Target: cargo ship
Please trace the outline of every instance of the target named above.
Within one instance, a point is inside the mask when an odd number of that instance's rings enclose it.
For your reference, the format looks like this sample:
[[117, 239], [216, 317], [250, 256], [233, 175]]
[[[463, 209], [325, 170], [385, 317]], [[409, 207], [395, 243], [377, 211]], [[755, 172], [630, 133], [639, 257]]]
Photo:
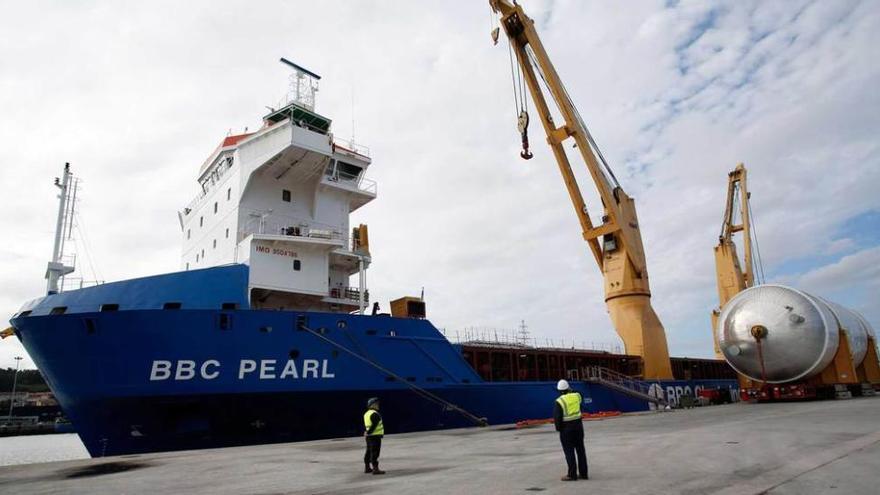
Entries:
[[728, 390], [736, 397], [736, 377], [723, 361], [674, 358], [675, 380], [639, 380], [643, 367], [640, 357], [581, 349], [560, 349], [494, 342], [451, 343], [427, 318], [423, 298], [402, 298], [391, 303], [391, 315], [372, 310], [366, 279], [372, 255], [367, 225], [350, 225], [349, 215], [377, 198], [377, 184], [366, 176], [372, 161], [369, 149], [333, 136], [330, 119], [315, 111], [314, 100], [319, 76], [288, 61], [294, 70], [290, 97], [266, 115], [259, 131], [226, 136], [199, 168], [197, 197], [178, 213], [183, 247], [179, 272], [65, 290], [63, 281], [74, 269], [64, 263], [58, 240], [68, 222], [70, 169], [56, 183], [61, 190], [55, 249], [47, 270], [47, 295], [27, 302], [11, 319], [12, 329], [35, 362], [92, 456], [297, 441], [360, 435], [362, 410], [367, 397], [380, 397], [388, 433], [507, 423], [551, 416], [557, 379], [566, 378], [583, 394], [585, 411], [641, 411], [674, 403], [679, 395], [695, 395], [701, 387]]

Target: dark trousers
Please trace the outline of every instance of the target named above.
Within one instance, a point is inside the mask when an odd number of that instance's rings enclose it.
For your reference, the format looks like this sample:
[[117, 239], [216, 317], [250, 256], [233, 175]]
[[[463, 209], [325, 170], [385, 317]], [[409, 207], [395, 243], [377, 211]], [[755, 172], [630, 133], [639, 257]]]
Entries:
[[584, 431], [581, 429], [573, 429], [566, 431], [567, 430], [560, 431], [560, 438], [566, 460], [568, 467], [568, 477], [576, 478], [579, 472], [582, 477], [588, 477], [588, 471], [587, 460], [584, 443]]
[[382, 436], [366, 436], [366, 448], [364, 458], [364, 464], [369, 466], [370, 464], [375, 469], [378, 465], [378, 460], [381, 450]]

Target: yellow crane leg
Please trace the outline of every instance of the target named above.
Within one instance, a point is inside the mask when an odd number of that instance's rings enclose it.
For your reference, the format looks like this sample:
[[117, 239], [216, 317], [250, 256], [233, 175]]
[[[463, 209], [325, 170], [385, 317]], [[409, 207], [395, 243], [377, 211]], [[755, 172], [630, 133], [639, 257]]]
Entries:
[[614, 327], [624, 343], [627, 354], [642, 356], [644, 367], [644, 379], [673, 379], [665, 332], [662, 325], [651, 305], [649, 296], [640, 294], [614, 297], [606, 302]]

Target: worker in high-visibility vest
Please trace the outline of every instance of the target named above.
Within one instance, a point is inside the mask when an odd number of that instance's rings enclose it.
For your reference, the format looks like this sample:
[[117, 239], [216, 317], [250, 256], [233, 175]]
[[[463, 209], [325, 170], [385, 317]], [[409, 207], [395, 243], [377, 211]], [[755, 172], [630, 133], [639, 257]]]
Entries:
[[374, 475], [380, 475], [385, 474], [385, 471], [380, 470], [378, 464], [378, 459], [380, 454], [382, 439], [384, 435], [384, 427], [382, 418], [379, 412], [379, 399], [374, 397], [367, 400], [367, 410], [363, 417], [365, 431], [366, 449], [364, 457], [365, 473], [371, 473]]
[[587, 460], [584, 444], [584, 431], [582, 421], [581, 405], [582, 401], [581, 393], [571, 390], [568, 382], [563, 379], [558, 382], [557, 386], [560, 396], [556, 399], [554, 409], [554, 422], [557, 430], [560, 434], [560, 438], [568, 468], [567, 476], [561, 477], [562, 481], [577, 481], [579, 473], [581, 479], [589, 479]]

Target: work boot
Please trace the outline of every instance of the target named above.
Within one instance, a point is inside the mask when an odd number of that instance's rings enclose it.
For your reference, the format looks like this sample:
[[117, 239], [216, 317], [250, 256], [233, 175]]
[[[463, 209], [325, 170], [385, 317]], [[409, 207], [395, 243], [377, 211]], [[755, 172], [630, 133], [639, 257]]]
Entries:
[[577, 477], [572, 477], [568, 475], [566, 475], [561, 478], [561, 481], [573, 481], [577, 480]]
[[366, 474], [372, 473], [373, 471], [373, 470], [370, 465], [365, 465], [364, 472]]
[[584, 480], [589, 480], [589, 478], [588, 474], [581, 474], [579, 477], [579, 479]]
[[372, 469], [372, 474], [375, 475], [381, 475], [385, 474], [385, 471], [380, 470], [378, 466], [379, 465], [374, 465]]

